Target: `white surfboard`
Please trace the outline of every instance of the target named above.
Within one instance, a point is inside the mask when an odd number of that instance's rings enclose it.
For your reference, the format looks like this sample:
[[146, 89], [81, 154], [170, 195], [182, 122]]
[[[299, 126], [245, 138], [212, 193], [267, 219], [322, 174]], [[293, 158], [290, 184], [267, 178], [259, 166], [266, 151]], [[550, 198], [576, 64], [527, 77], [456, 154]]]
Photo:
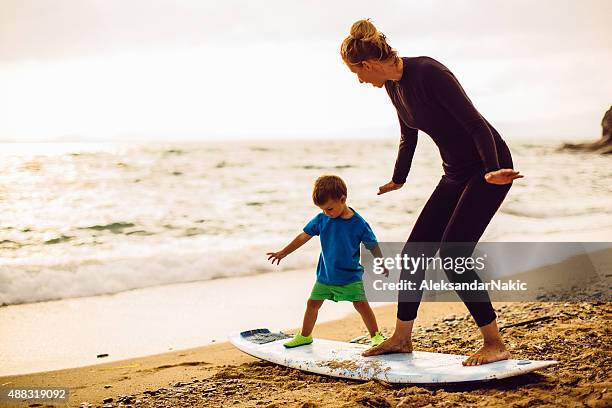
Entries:
[[516, 376], [556, 364], [556, 360], [507, 360], [476, 366], [463, 366], [462, 363], [468, 356], [416, 351], [412, 353], [400, 353], [369, 357], [361, 357], [361, 352], [369, 347], [365, 345], [314, 338], [313, 344], [287, 349], [282, 344], [292, 337], [280, 332], [274, 333], [267, 329], [256, 329], [230, 335], [229, 341], [240, 350], [252, 356], [284, 366], [314, 373], [336, 377], [363, 380], [379, 379], [392, 383], [404, 383], [427, 384], [484, 381]]

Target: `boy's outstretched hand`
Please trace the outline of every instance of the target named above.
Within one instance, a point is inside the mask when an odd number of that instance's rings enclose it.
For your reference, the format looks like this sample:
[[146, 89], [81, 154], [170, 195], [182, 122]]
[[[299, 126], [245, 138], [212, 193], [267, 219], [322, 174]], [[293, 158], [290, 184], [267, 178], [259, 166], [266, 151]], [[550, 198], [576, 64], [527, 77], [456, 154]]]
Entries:
[[271, 260], [272, 265], [276, 261], [277, 266], [279, 264], [281, 259], [282, 259], [300, 247], [313, 237], [305, 232], [301, 232], [287, 246], [280, 251], [274, 252], [269, 252], [265, 254], [268, 255], [268, 260]]
[[269, 252], [265, 254], [268, 255], [268, 260], [271, 260], [271, 263], [274, 264], [275, 260], [277, 265], [279, 264], [281, 259], [283, 259], [286, 255], [283, 251], [280, 251], [276, 252]]

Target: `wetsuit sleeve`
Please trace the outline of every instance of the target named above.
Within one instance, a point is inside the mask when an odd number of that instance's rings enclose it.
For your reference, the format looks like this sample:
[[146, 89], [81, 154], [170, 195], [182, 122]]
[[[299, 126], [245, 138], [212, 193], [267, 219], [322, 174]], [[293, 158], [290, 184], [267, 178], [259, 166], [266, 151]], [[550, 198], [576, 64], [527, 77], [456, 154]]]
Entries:
[[500, 168], [494, 139], [490, 129], [484, 119], [476, 109], [455, 76], [447, 69], [432, 65], [426, 72], [426, 79], [435, 99], [453, 116], [473, 139], [479, 154], [487, 172], [497, 170]]
[[398, 153], [393, 174], [392, 181], [397, 184], [404, 184], [410, 169], [417, 143], [417, 139], [418, 129], [411, 128], [405, 125], [398, 115], [401, 131], [401, 135]]

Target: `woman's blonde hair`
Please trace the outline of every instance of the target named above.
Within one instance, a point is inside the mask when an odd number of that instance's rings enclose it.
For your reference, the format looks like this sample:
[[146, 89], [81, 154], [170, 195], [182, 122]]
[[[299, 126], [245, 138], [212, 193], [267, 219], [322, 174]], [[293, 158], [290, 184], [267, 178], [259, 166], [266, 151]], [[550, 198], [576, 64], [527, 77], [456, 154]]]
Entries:
[[350, 34], [342, 43], [340, 50], [342, 58], [346, 64], [361, 66], [362, 61], [372, 59], [380, 61], [385, 61], [391, 58], [397, 58], [397, 53], [386, 41], [385, 35], [376, 29], [376, 28], [369, 19], [363, 19], [355, 22], [351, 27]]

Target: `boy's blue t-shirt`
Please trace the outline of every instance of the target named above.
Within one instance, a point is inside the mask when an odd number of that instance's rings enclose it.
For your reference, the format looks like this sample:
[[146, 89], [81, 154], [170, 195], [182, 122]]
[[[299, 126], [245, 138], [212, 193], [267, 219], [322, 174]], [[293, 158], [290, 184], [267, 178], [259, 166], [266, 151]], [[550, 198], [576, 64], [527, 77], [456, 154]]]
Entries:
[[359, 262], [360, 243], [364, 243], [369, 250], [376, 246], [377, 240], [370, 226], [356, 211], [351, 208], [355, 215], [348, 219], [327, 217], [324, 213], [317, 214], [302, 230], [310, 236], [320, 235], [321, 251], [317, 268], [317, 280], [323, 284], [332, 285], [344, 285], [362, 280], [363, 267]]

